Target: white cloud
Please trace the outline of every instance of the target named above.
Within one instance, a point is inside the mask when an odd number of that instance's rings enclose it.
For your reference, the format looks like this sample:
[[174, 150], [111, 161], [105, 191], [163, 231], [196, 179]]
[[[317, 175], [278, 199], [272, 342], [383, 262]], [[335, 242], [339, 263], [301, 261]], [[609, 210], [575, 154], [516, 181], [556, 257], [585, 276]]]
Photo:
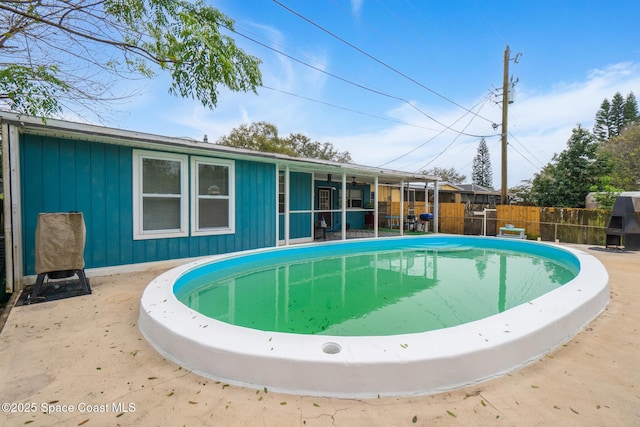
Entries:
[[364, 0], [351, 0], [351, 7], [353, 16], [357, 18], [361, 15], [360, 14]]
[[[624, 96], [640, 87], [640, 64], [620, 63], [587, 72], [584, 81], [560, 84], [544, 93], [530, 91], [523, 83], [517, 88], [519, 93], [515, 103], [510, 106], [509, 117], [508, 185], [513, 187], [525, 179], [531, 179], [538, 170], [550, 161], [554, 153], [558, 153], [565, 149], [572, 130], [579, 124], [590, 130], [593, 125], [595, 115], [603, 99], [610, 99], [618, 91]], [[434, 132], [402, 125], [395, 125], [380, 132], [349, 135], [325, 135], [322, 139], [330, 141], [341, 150], [349, 150], [356, 164], [379, 165], [410, 151], [433, 136]], [[453, 167], [471, 179], [471, 163], [478, 146], [479, 138], [460, 137], [454, 141], [455, 136], [450, 133], [446, 133], [409, 155], [384, 167], [413, 171], [417, 170], [438, 155], [437, 160], [427, 166]], [[494, 137], [487, 140], [489, 146], [494, 174], [494, 187], [500, 187], [501, 153], [500, 137]], [[390, 111], [388, 115], [416, 123], [415, 114], [405, 105]], [[436, 118], [443, 123], [451, 123], [461, 115], [461, 110], [452, 108], [445, 111], [441, 110]], [[480, 114], [501, 123], [501, 109], [489, 104]], [[488, 133], [487, 122], [476, 119], [472, 127], [467, 128], [468, 133]], [[421, 124], [429, 128], [436, 128], [435, 124], [425, 118]], [[461, 130], [466, 122], [464, 118], [454, 128]], [[443, 155], [438, 154], [450, 144]]]

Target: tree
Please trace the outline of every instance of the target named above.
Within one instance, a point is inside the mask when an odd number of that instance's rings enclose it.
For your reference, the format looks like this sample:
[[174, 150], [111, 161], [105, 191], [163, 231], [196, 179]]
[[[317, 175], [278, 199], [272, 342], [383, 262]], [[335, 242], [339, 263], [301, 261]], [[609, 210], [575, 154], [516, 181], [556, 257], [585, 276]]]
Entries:
[[[531, 188], [530, 197], [537, 206], [567, 206], [564, 202], [557, 187], [557, 165], [553, 163], [547, 163], [539, 173], [535, 174]], [[557, 162], [557, 157], [555, 154], [552, 161]]]
[[281, 139], [278, 134], [278, 131], [275, 125], [265, 122], [257, 122], [250, 125], [243, 124], [233, 130], [226, 136], [220, 137], [216, 144], [247, 149], [255, 151], [278, 153], [295, 156], [296, 152], [286, 139]]
[[514, 202], [518, 204], [525, 205], [533, 205], [534, 201], [532, 195], [532, 182], [531, 178], [526, 180], [522, 180], [520, 184], [509, 189], [509, 193], [514, 194]]
[[637, 101], [632, 91], [627, 96], [625, 103], [623, 107], [623, 116], [625, 124], [625, 128], [630, 125], [635, 124], [640, 124], [640, 114], [639, 114]]
[[287, 143], [292, 146], [296, 154], [301, 157], [335, 161], [343, 163], [350, 163], [352, 160], [350, 153], [346, 151], [342, 153], [335, 149], [331, 143], [327, 142], [321, 143], [317, 141], [313, 141], [308, 137], [299, 133], [295, 133], [286, 138]]
[[600, 108], [596, 114], [594, 127], [593, 132], [598, 141], [606, 141], [610, 136], [613, 132], [612, 125], [610, 122], [610, 115], [611, 105], [609, 101], [605, 98], [602, 102]]
[[488, 188], [492, 188], [492, 170], [489, 152], [485, 139], [483, 137], [479, 144], [475, 158], [473, 159], [472, 172], [472, 183], [483, 186]]
[[460, 174], [453, 167], [449, 168], [434, 167], [420, 172], [425, 175], [434, 176], [438, 177], [442, 180], [451, 183], [456, 184], [464, 182], [466, 179], [466, 175]]
[[610, 132], [609, 137], [616, 136], [620, 134], [623, 128], [624, 124], [624, 99], [620, 93], [616, 92], [612, 98], [611, 103], [610, 114], [609, 118], [610, 124]]
[[256, 151], [280, 153], [296, 157], [303, 157], [347, 163], [351, 162], [351, 157], [349, 152], [340, 152], [334, 148], [332, 144], [327, 142], [323, 143], [315, 141], [300, 133], [292, 134], [285, 138], [281, 138], [275, 125], [265, 122], [258, 122], [250, 125], [243, 124], [238, 127], [233, 129], [229, 134], [218, 139], [217, 143], [223, 145], [248, 149]]
[[233, 21], [218, 10], [205, 4], [202, 0], [66, 0], [0, 1], [0, 104], [18, 113], [48, 117], [58, 115], [65, 109], [75, 110], [81, 116], [91, 113], [101, 118], [105, 108], [131, 94], [118, 91], [122, 79], [148, 78], [163, 70], [170, 74], [172, 82], [168, 90], [171, 94], [198, 100], [206, 107], [213, 108], [217, 105], [220, 85], [235, 91], [254, 91], [261, 85], [260, 61], [237, 47], [232, 38], [222, 33], [221, 29], [233, 30]]
[[619, 135], [623, 132], [626, 127], [633, 124], [640, 124], [640, 117], [637, 102], [633, 92], [628, 93], [626, 100], [619, 92], [615, 93], [610, 103], [605, 97], [600, 108], [596, 114], [593, 132], [597, 140], [602, 142]]
[[594, 198], [598, 203], [602, 209], [612, 210], [616, 199], [620, 194], [623, 191], [613, 185], [613, 178], [608, 175], [604, 176], [600, 177], [597, 183], [591, 186], [590, 190], [595, 193]]
[[596, 156], [599, 145], [592, 134], [580, 126], [572, 130], [572, 134], [567, 143], [567, 148], [558, 155], [554, 155], [551, 162], [544, 167], [541, 172], [534, 177], [531, 193], [533, 199], [538, 206], [567, 207], [584, 207], [586, 195], [591, 191], [591, 187], [599, 182], [600, 178], [611, 173], [612, 164], [606, 157]]
[[598, 156], [606, 156], [610, 159], [614, 166], [611, 175], [611, 185], [629, 191], [635, 191], [640, 190], [640, 125], [636, 125], [628, 126], [621, 135], [611, 139], [601, 146]]

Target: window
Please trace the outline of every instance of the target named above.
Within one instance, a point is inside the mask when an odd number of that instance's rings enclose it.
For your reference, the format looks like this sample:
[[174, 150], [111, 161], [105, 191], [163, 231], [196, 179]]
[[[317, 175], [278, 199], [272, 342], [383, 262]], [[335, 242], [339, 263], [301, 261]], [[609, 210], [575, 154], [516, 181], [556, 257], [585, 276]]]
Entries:
[[[361, 208], [364, 206], [363, 201], [364, 193], [362, 189], [347, 189], [346, 192], [347, 205], [347, 209], [352, 208]], [[339, 209], [342, 209], [342, 191], [340, 191], [339, 196]]]
[[363, 190], [359, 189], [347, 189], [347, 208], [363, 208]]
[[134, 239], [143, 239], [186, 236], [188, 232], [187, 225], [187, 212], [188, 206], [186, 201], [188, 184], [187, 179], [187, 156], [175, 154], [156, 153], [133, 150], [133, 187]]
[[279, 213], [284, 213], [285, 211], [285, 178], [284, 173], [279, 173], [278, 194], [278, 205]]
[[214, 160], [207, 158], [191, 157], [191, 181], [193, 190], [192, 205], [192, 235], [226, 234], [234, 232], [235, 223], [234, 196], [234, 161]]

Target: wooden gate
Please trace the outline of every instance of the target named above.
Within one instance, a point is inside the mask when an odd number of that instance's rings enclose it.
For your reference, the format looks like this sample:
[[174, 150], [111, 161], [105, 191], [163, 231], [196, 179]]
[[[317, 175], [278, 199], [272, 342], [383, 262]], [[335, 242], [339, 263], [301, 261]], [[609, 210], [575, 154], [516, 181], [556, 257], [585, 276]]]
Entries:
[[464, 204], [460, 203], [439, 203], [439, 232], [443, 233], [458, 234], [464, 234]]

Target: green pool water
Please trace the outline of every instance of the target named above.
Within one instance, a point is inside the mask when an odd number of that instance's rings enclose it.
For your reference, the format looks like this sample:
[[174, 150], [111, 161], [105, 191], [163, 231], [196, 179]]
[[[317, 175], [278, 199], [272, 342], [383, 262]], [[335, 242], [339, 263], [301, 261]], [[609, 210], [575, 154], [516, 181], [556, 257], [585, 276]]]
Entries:
[[408, 245], [353, 245], [331, 251], [320, 249], [236, 259], [216, 267], [215, 263], [189, 275], [176, 285], [174, 292], [181, 302], [209, 317], [235, 325], [267, 331], [344, 336], [390, 335], [422, 332], [449, 327], [485, 318], [534, 299], [568, 282], [577, 275], [577, 266], [564, 254], [537, 248], [531, 253], [513, 249], [511, 243], [499, 244], [497, 248], [469, 246], [466, 241], [436, 245], [426, 239], [426, 245], [416, 241]]

